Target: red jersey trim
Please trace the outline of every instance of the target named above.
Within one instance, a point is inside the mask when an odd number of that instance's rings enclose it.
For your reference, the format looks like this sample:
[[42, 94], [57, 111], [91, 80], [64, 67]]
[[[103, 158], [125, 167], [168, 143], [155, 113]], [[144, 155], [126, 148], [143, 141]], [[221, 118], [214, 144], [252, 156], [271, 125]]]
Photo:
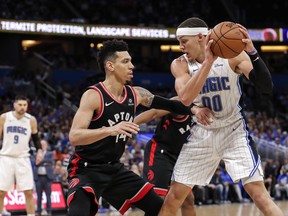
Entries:
[[124, 88], [124, 97], [120, 100], [122, 101], [118, 101], [117, 98], [116, 100], [112, 94], [111, 95], [109, 91], [108, 91], [103, 83], [104, 82], [99, 82], [99, 83], [103, 88], [106, 93], [116, 102], [120, 104], [121, 104], [126, 100], [127, 96], [127, 90], [125, 85]]
[[186, 121], [189, 117], [189, 115], [187, 115], [182, 118], [174, 118], [171, 120], [178, 122], [182, 122]]
[[156, 141], [155, 142], [154, 138], [152, 138], [152, 143], [149, 156], [149, 160], [148, 164], [149, 166], [153, 166], [154, 162], [155, 154], [156, 149], [158, 145]]
[[72, 168], [70, 173], [69, 176], [71, 179], [74, 175], [75, 177], [76, 171], [78, 168], [78, 164], [77, 166], [78, 161], [82, 158], [76, 154], [75, 153], [76, 158], [74, 158], [71, 162], [71, 163], [73, 166], [73, 168]]
[[[100, 208], [99, 204], [96, 198], [94, 190], [90, 187], [86, 186], [84, 187], [82, 187], [86, 192], [91, 193], [94, 195], [94, 203], [98, 206], [98, 210]], [[69, 195], [67, 199], [67, 204], [69, 208], [70, 204], [74, 197], [76, 192], [78, 191], [75, 191]]]
[[138, 192], [135, 196], [130, 199], [125, 201], [119, 210], [119, 211], [123, 216], [127, 210], [131, 207], [131, 204], [136, 202], [142, 199], [154, 186], [153, 184], [147, 182]]
[[155, 187], [154, 189], [155, 193], [156, 193], [160, 196], [166, 196], [168, 192], [168, 189], [158, 188]]
[[103, 96], [101, 92], [98, 88], [94, 86], [90, 86], [89, 89], [93, 89], [98, 92], [100, 96], [100, 101], [101, 99], [100, 103], [100, 107], [99, 111], [97, 115], [92, 117], [92, 120], [96, 120], [101, 117], [102, 113], [103, 115], [104, 105], [104, 101]]

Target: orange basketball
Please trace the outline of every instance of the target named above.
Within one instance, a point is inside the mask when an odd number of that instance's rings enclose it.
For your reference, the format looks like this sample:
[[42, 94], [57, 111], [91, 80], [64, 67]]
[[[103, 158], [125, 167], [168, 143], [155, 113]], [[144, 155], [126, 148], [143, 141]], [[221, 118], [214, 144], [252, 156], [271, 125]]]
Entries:
[[246, 44], [241, 41], [244, 37], [244, 36], [239, 29], [242, 28], [238, 26], [234, 23], [229, 21], [225, 21], [218, 24], [211, 30], [211, 33], [210, 38], [214, 40], [211, 46], [211, 49], [214, 54], [222, 58], [231, 58], [235, 57], [241, 53], [244, 49], [245, 45]]

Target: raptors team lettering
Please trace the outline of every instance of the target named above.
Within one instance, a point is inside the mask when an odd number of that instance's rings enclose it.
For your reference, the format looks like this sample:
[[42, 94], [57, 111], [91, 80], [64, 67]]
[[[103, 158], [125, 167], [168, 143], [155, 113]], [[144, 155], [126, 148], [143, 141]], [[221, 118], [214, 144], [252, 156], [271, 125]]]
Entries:
[[229, 77], [210, 77], [209, 79], [208, 77], [200, 93], [200, 94], [204, 94], [206, 93], [219, 91], [226, 90], [230, 90], [229, 79]]
[[[122, 121], [128, 121], [132, 122], [134, 118], [135, 117], [130, 115], [132, 114], [124, 112], [121, 112], [119, 113], [114, 114], [114, 119], [108, 119], [108, 123], [111, 127], [112, 126]], [[126, 141], [126, 135], [122, 134], [118, 134], [116, 137], [116, 141], [114, 142], [118, 143], [119, 139], [123, 139], [121, 140]]]
[[114, 115], [114, 119], [108, 119], [108, 122], [110, 126], [112, 126], [122, 121], [128, 121], [132, 122], [134, 117], [129, 113], [123, 112], [119, 112], [121, 113], [117, 113]]
[[190, 125], [186, 125], [186, 128], [179, 128], [179, 132], [182, 134], [183, 134], [191, 129]]
[[7, 129], [7, 131], [5, 132], [10, 133], [17, 133], [27, 135], [27, 128], [25, 128], [18, 126], [8, 126]]

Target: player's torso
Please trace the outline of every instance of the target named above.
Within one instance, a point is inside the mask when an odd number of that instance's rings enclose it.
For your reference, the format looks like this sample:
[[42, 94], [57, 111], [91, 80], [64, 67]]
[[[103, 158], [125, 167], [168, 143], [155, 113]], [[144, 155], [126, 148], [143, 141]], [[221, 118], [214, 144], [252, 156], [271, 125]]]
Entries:
[[[230, 67], [227, 59], [217, 58], [213, 64], [209, 74], [203, 87], [199, 95], [195, 99], [193, 103], [201, 107], [207, 107], [211, 109], [215, 114], [213, 119], [214, 121], [210, 128], [214, 128], [223, 127], [228, 125], [242, 118], [240, 112], [241, 108], [239, 104], [242, 92], [241, 91], [241, 87], [239, 83], [239, 75], [234, 72]], [[191, 76], [195, 75], [199, 70], [201, 68], [201, 64], [197, 62], [188, 63]]]
[[191, 125], [192, 118], [191, 115], [187, 115], [182, 118], [176, 118], [172, 116], [174, 115], [169, 114], [165, 116], [161, 118], [161, 120], [157, 126], [155, 133], [153, 137], [156, 142], [163, 148], [168, 151], [174, 154], [179, 154], [180, 151], [183, 145], [186, 141], [190, 133]]
[[29, 149], [30, 151], [29, 143], [31, 135], [31, 125], [30, 121], [31, 119], [31, 115], [27, 113], [20, 119], [18, 119], [14, 116], [12, 111], [6, 113], [6, 118], [4, 123], [3, 132], [3, 145], [1, 150], [0, 151], [0, 155], [4, 155], [14, 157], [24, 157], [29, 156]]
[[[136, 107], [136, 95], [133, 89], [129, 86], [125, 86], [124, 91], [124, 96], [121, 101], [117, 101], [107, 90], [102, 83], [100, 83], [90, 88], [95, 90], [100, 94], [101, 104], [99, 112], [94, 116], [89, 125], [89, 129], [95, 129], [103, 127], [110, 127], [115, 125], [123, 121], [133, 121]], [[122, 155], [124, 151], [126, 142], [128, 141], [128, 137], [122, 134], [115, 136], [110, 136], [89, 145], [81, 146], [76, 146], [76, 153], [82, 158], [92, 162], [107, 162], [119, 160]]]

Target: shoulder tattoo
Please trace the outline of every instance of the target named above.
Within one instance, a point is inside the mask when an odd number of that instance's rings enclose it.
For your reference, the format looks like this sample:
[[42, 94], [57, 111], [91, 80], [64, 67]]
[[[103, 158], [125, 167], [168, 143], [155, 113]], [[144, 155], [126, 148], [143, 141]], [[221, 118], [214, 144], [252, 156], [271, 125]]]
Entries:
[[142, 105], [146, 107], [150, 107], [152, 103], [154, 96], [151, 92], [144, 88], [140, 87], [134, 87], [140, 97], [141, 97], [140, 102], [141, 100], [141, 105]]

